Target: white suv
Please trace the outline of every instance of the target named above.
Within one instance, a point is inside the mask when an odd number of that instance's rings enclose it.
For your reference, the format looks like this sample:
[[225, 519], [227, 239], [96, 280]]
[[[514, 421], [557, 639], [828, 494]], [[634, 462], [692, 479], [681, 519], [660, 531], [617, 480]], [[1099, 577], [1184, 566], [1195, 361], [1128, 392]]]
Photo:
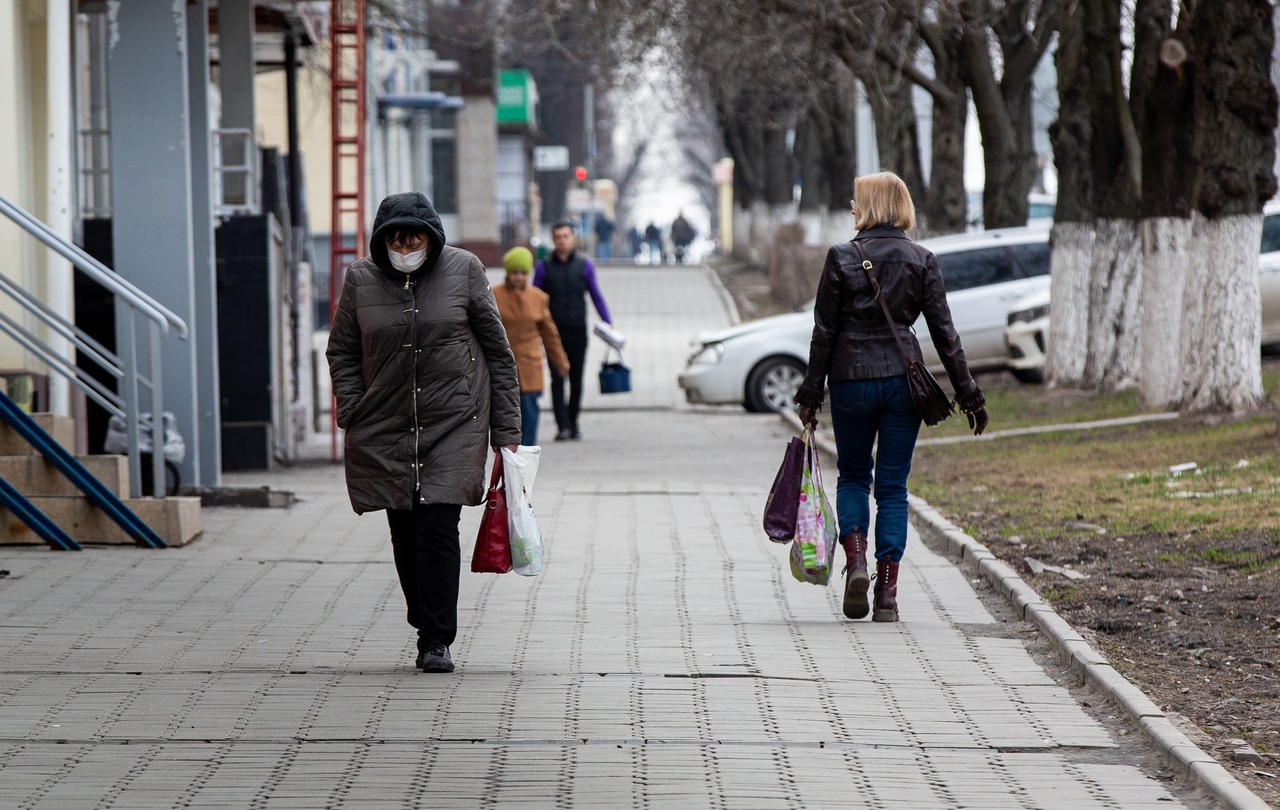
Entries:
[[[1049, 287], [1048, 225], [970, 233], [924, 240], [920, 243], [938, 255], [953, 319], [972, 370], [1006, 369], [1009, 357], [1004, 342], [1006, 315], [1014, 302]], [[806, 370], [813, 319], [811, 302], [798, 312], [748, 322], [729, 329], [697, 335], [692, 342], [690, 360], [678, 380], [689, 402], [708, 404], [742, 404], [751, 412], [769, 412], [791, 407], [791, 399]], [[913, 327], [919, 336], [926, 364], [940, 372], [942, 368], [922, 317]]]
[[[1008, 313], [1005, 340], [1009, 356], [1009, 368], [1020, 381], [1031, 383], [1042, 382], [1046, 349], [1050, 325], [1050, 294], [1047, 287], [1017, 302]], [[1280, 346], [1280, 201], [1273, 201], [1264, 208], [1259, 277], [1262, 317], [1262, 329], [1261, 342], [1263, 346]]]

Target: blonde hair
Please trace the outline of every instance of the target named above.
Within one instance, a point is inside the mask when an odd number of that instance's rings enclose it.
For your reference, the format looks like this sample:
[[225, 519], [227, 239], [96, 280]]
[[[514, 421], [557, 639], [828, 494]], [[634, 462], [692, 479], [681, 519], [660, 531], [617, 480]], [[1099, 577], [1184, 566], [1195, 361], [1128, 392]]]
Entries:
[[857, 211], [855, 227], [860, 230], [882, 224], [887, 224], [905, 231], [914, 227], [916, 223], [915, 210], [909, 191], [902, 179], [892, 172], [882, 171], [877, 173], [856, 178], [854, 182], [854, 195]]

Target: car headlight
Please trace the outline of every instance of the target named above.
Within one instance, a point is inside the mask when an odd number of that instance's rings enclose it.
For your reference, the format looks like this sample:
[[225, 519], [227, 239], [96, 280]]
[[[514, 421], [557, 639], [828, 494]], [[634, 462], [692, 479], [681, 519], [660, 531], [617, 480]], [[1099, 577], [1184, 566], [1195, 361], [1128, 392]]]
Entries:
[[714, 364], [720, 362], [725, 350], [723, 344], [718, 342], [705, 344], [689, 358], [688, 365]]
[[1046, 304], [1041, 306], [1017, 311], [1013, 312], [1008, 315], [1008, 326], [1018, 322], [1031, 322], [1048, 315], [1050, 307]]

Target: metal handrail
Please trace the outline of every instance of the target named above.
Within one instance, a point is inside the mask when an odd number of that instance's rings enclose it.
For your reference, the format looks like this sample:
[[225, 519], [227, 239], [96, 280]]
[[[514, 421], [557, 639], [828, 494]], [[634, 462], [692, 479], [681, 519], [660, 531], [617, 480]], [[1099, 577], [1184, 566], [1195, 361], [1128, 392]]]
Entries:
[[60, 235], [4, 196], [0, 194], [0, 212], [20, 226], [114, 294], [122, 298], [133, 308], [161, 327], [162, 333], [167, 333], [171, 325], [182, 339], [188, 339], [189, 333], [185, 321], [118, 274]]
[[123, 373], [119, 368], [121, 361], [116, 354], [73, 324], [67, 322], [57, 313], [30, 292], [19, 286], [6, 275], [0, 272], [0, 289], [9, 293], [11, 297], [20, 297], [31, 306], [25, 307], [40, 320], [59, 334], [73, 343], [77, 348], [101, 367], [111, 373], [117, 378], [121, 378]]
[[[50, 371], [61, 375], [112, 414], [126, 421], [131, 496], [141, 495], [140, 418], [140, 386], [146, 388], [153, 418], [152, 457], [153, 495], [163, 497], [165, 481], [163, 428], [157, 431], [153, 425], [163, 425], [163, 393], [160, 340], [171, 329], [184, 340], [190, 332], [184, 320], [1, 194], [0, 212], [112, 293], [117, 303], [118, 353], [110, 351], [10, 279], [0, 274], [0, 290], [119, 380], [119, 392], [114, 392], [74, 364], [16, 320], [0, 312], [0, 330], [45, 363]], [[140, 373], [136, 313], [146, 317], [146, 362], [148, 375]]]
[[[56, 370], [112, 414], [127, 419], [127, 414], [122, 408], [123, 400], [99, 381], [89, 376], [85, 376], [81, 380], [82, 370], [61, 356], [54, 350], [5, 313], [0, 312], [0, 330], [7, 334], [50, 367]], [[103, 366], [118, 377], [124, 376], [119, 369], [113, 366]]]

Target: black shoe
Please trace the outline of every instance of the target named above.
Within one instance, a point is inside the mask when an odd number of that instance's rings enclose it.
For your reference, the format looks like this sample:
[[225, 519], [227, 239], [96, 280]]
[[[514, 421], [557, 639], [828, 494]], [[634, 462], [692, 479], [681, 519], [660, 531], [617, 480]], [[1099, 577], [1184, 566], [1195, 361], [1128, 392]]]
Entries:
[[454, 671], [454, 664], [451, 659], [448, 647], [435, 643], [420, 655], [420, 667], [424, 672], [433, 673], [450, 673]]
[[561, 428], [558, 432], [555, 439], [557, 441], [565, 441], [573, 438], [572, 431], [566, 428]]
[[571, 430], [570, 438], [575, 441], [582, 440], [583, 437], [581, 431], [576, 427]]

